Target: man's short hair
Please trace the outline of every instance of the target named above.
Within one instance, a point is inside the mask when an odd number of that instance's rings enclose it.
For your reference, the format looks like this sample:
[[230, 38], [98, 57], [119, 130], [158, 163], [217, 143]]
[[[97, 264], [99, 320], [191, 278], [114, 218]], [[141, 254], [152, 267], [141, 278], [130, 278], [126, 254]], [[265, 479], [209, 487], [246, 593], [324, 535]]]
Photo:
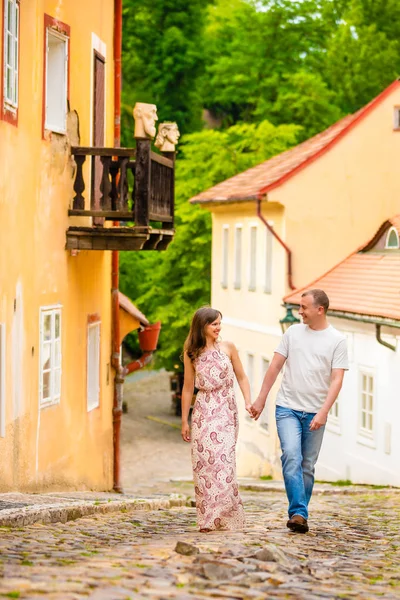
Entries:
[[327, 313], [329, 306], [329, 299], [327, 295], [323, 290], [319, 289], [312, 289], [303, 293], [301, 297], [302, 297], [310, 295], [314, 298], [313, 299], [314, 306], [321, 306], [324, 308], [324, 312]]

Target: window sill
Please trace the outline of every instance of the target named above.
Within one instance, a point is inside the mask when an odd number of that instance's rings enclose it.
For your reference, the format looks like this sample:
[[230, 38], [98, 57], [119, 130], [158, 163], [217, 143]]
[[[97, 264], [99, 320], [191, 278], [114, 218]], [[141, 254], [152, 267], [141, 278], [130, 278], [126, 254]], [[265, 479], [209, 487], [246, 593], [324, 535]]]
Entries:
[[11, 113], [16, 116], [17, 115], [18, 107], [8, 103], [7, 101], [4, 101], [3, 110], [6, 112]]
[[376, 449], [376, 443], [374, 439], [366, 436], [360, 433], [359, 433], [356, 441], [361, 445], [363, 445], [372, 449]]
[[228, 287], [228, 285], [224, 283], [221, 283], [221, 288], [223, 289], [227, 289]]
[[53, 126], [47, 125], [45, 125], [45, 132], [50, 133], [54, 133], [65, 136], [67, 133], [67, 131], [64, 127], [64, 129]]
[[253, 287], [254, 286], [249, 286], [248, 289], [249, 292], [254, 292], [256, 291], [256, 287], [255, 286]]
[[271, 433], [270, 434], [270, 429], [264, 425], [261, 424], [259, 427], [260, 431], [265, 435], [269, 437], [270, 437]]
[[241, 288], [241, 284], [235, 283], [234, 284], [233, 288], [236, 290], [240, 290]]
[[265, 288], [263, 289], [265, 290], [263, 290], [265, 294], [272, 294], [272, 290], [268, 288], [269, 289]]
[[337, 435], [341, 435], [342, 434], [341, 429], [339, 423], [331, 422], [328, 421], [326, 425], [326, 430], [332, 433]]
[[59, 405], [60, 403], [60, 398], [56, 398], [58, 399], [42, 401], [40, 404], [40, 409], [44, 409], [52, 406]]

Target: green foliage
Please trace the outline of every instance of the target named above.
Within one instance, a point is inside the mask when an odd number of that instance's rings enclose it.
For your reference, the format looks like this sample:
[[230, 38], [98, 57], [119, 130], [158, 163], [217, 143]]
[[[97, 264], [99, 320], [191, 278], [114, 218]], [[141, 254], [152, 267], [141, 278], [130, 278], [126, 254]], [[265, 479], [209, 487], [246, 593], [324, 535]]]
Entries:
[[177, 120], [182, 132], [189, 131], [200, 124], [201, 102], [197, 80], [203, 69], [203, 33], [209, 0], [131, 0], [124, 0], [123, 23], [123, 113], [127, 144], [129, 140], [129, 131], [132, 127], [132, 107], [137, 101], [157, 104], [160, 120]]
[[150, 252], [121, 253], [120, 283], [122, 292], [133, 298], [140, 308], [151, 321], [161, 320], [162, 327], [157, 355], [157, 364], [170, 370], [178, 363], [193, 312], [200, 306], [210, 302], [211, 238], [211, 215], [197, 206], [189, 205], [188, 199], [203, 190], [288, 148], [296, 143], [300, 128], [295, 125], [275, 127], [268, 122], [262, 122], [258, 125], [252, 124], [236, 125], [224, 131], [209, 130], [184, 136], [178, 157], [176, 175], [176, 237], [165, 253]]
[[[193, 311], [210, 300], [211, 223], [209, 212], [188, 204], [188, 199], [211, 186], [268, 158], [321, 131], [346, 114], [357, 110], [382, 91], [400, 72], [400, 2], [396, 0], [184, 0], [124, 0], [123, 63], [123, 145], [132, 145], [132, 107], [136, 101], [157, 103], [160, 120], [177, 120], [182, 134], [177, 163], [176, 202], [176, 238], [165, 253], [137, 252], [121, 254], [121, 289], [138, 304], [151, 321], [161, 320], [163, 325], [157, 357], [158, 364], [170, 369], [177, 363]], [[201, 110], [205, 108], [220, 128], [201, 131]], [[138, 352], [137, 341], [131, 345]]]

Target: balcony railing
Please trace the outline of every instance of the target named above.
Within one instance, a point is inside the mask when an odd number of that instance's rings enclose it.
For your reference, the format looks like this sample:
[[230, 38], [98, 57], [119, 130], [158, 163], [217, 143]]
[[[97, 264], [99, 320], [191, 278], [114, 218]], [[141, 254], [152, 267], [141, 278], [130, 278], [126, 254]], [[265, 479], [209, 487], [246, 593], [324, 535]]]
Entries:
[[[67, 249], [165, 249], [174, 236], [174, 153], [157, 154], [151, 151], [150, 141], [145, 139], [136, 139], [136, 149], [123, 148], [73, 147], [72, 152], [76, 165], [73, 202], [68, 214], [73, 217], [92, 217], [91, 226], [70, 227], [67, 232]], [[90, 186], [85, 179], [84, 174], [90, 172]], [[91, 162], [89, 171], [85, 169], [88, 157]], [[113, 226], [106, 225], [107, 220], [114, 222]], [[89, 191], [90, 202], [86, 196]]]

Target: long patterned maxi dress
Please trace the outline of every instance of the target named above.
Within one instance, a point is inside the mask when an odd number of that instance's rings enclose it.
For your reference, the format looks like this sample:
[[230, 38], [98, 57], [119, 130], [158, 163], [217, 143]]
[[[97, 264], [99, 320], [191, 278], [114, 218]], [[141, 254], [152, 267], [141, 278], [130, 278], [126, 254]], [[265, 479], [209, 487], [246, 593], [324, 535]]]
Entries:
[[234, 391], [234, 373], [230, 358], [219, 349], [211, 349], [203, 352], [194, 362], [195, 372], [195, 386], [199, 389], [192, 415], [192, 462], [198, 524], [200, 529], [227, 529], [231, 530], [243, 528], [245, 521], [243, 504], [239, 494], [236, 476], [236, 463], [235, 448], [238, 435], [238, 414]]

